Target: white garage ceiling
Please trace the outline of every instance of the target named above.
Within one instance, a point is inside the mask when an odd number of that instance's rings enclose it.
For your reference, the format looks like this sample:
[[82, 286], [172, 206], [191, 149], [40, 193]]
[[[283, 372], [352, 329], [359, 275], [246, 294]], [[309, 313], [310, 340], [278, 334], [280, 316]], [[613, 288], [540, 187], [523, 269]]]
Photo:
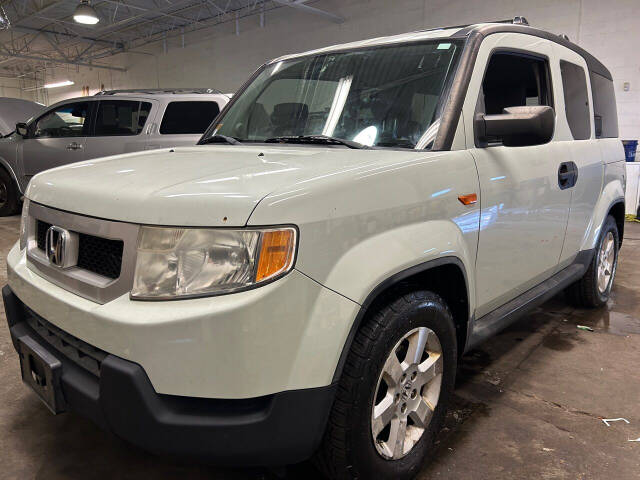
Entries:
[[295, 8], [313, 15], [319, 15], [331, 22], [341, 23], [344, 19], [333, 13], [313, 6], [309, 0], [95, 0], [91, 2], [100, 17], [100, 22], [95, 25], [84, 25], [74, 22], [72, 16], [80, 0], [0, 0], [0, 76], [30, 78], [47, 67], [63, 64], [124, 71], [123, 67], [104, 60], [109, 57], [150, 43], [180, 36], [193, 31], [225, 23], [235, 23], [236, 33], [239, 33], [239, 19], [249, 16], [259, 16], [261, 25], [265, 26], [265, 13], [280, 8]]

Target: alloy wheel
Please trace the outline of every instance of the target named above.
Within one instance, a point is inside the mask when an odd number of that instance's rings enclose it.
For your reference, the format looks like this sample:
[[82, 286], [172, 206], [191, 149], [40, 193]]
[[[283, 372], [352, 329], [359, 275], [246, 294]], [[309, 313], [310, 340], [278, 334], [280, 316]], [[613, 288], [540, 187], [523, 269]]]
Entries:
[[439, 399], [442, 381], [443, 363], [442, 347], [436, 333], [425, 326], [409, 331], [392, 349], [382, 369], [376, 389], [371, 417], [371, 431], [377, 451], [385, 459], [396, 460], [406, 456], [419, 441], [428, 427]]
[[599, 293], [602, 295], [606, 294], [612, 282], [612, 279], [615, 274], [616, 265], [615, 250], [615, 238], [612, 232], [610, 230], [606, 235], [602, 242], [598, 253], [597, 266], [597, 284]]

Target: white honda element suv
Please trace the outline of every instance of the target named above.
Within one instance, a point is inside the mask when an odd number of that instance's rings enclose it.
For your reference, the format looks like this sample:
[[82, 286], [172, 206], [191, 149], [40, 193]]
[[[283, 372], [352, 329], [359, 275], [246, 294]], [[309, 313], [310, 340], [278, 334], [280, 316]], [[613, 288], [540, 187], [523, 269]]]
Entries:
[[432, 448], [453, 389], [458, 357], [555, 293], [567, 289], [569, 300], [586, 307], [602, 306], [610, 294], [623, 235], [624, 153], [618, 134], [612, 75], [597, 59], [564, 38], [530, 27], [521, 18], [512, 23], [493, 23], [417, 32], [336, 46], [276, 59], [260, 67], [195, 146], [126, 154], [64, 166], [34, 176], [26, 190], [20, 240], [8, 255], [8, 285], [2, 290], [11, 336], [20, 357], [23, 379], [54, 413], [74, 411], [134, 444], [153, 452], [177, 454], [225, 464], [283, 465], [314, 457], [322, 470], [331, 478], [404, 479], [413, 477]]

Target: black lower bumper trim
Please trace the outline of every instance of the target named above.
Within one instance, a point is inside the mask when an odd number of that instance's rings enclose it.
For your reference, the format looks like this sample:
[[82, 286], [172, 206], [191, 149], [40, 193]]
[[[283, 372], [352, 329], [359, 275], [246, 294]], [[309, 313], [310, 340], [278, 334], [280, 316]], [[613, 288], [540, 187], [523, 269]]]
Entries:
[[67, 409], [90, 419], [101, 427], [134, 444], [153, 453], [177, 455], [213, 463], [229, 465], [282, 465], [300, 462], [310, 457], [320, 443], [335, 394], [336, 385], [284, 392], [257, 398], [237, 400], [208, 399], [157, 394], [143, 368], [137, 364], [109, 354], [101, 362], [99, 378], [72, 361], [40, 337], [25, 321], [28, 310], [7, 285], [2, 290], [11, 336], [15, 346], [19, 337], [28, 336], [62, 362], [60, 385]]

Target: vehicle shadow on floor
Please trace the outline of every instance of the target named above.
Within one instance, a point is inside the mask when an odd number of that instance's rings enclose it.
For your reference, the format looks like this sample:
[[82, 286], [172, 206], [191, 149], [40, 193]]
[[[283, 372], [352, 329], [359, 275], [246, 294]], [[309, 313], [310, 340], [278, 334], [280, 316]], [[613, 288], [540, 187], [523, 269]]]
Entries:
[[[152, 455], [130, 445], [75, 414], [52, 417], [33, 395], [26, 395], [19, 408], [20, 412], [10, 429], [16, 433], [12, 441], [17, 450], [23, 452], [22, 461], [33, 461], [39, 464], [37, 479], [85, 479], [89, 476], [93, 479], [165, 478], [200, 479], [292, 479], [302, 478], [313, 480], [323, 478], [310, 461], [283, 469], [228, 469], [197, 464], [174, 458]], [[479, 417], [490, 415], [490, 403], [475, 403], [456, 393], [471, 384], [482, 385], [498, 390], [503, 375], [509, 375], [511, 367], [527, 355], [527, 349], [522, 347], [548, 325], [565, 305], [562, 299], [553, 301], [525, 317], [475, 350], [466, 354], [459, 364], [456, 388], [444, 427], [438, 437], [432, 457], [439, 458], [453, 453], [455, 445], [464, 435], [464, 425]]]

